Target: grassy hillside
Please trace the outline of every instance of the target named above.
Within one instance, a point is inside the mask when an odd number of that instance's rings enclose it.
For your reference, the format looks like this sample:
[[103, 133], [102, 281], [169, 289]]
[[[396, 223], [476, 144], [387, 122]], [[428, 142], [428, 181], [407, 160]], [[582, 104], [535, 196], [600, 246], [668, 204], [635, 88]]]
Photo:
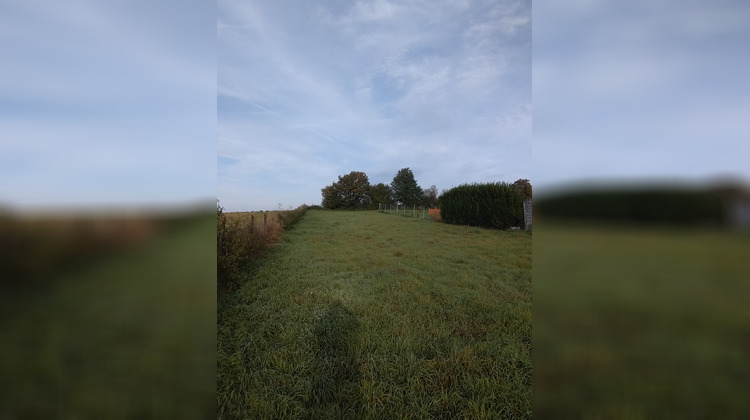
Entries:
[[544, 222], [535, 228], [534, 259], [534, 414], [546, 418], [747, 418], [750, 408], [746, 390], [750, 377], [749, 340], [750, 318], [747, 303], [750, 290], [750, 236], [732, 232], [703, 229], [651, 228]]
[[346, 212], [310, 210], [271, 253], [246, 273], [239, 289], [219, 296], [218, 321], [218, 418], [478, 418], [530, 418], [531, 405], [531, 234], [524, 232], [507, 232], [441, 224], [426, 220], [396, 217], [374, 211]]
[[20, 289], [6, 287], [0, 295], [2, 338], [0, 345], [0, 379], [3, 391], [0, 397], [0, 419], [21, 418], [164, 418], [203, 419], [215, 414], [215, 280], [216, 266], [214, 242], [216, 223], [212, 213], [202, 217], [186, 220], [164, 221], [168, 225], [146, 243], [58, 274], [36, 287]]

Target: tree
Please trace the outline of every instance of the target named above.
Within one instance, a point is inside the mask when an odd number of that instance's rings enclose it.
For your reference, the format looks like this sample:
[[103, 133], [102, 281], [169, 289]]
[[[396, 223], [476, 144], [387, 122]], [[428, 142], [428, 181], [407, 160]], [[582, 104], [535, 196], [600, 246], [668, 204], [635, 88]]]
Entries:
[[322, 206], [331, 209], [343, 208], [350, 209], [368, 207], [371, 201], [370, 194], [371, 187], [367, 176], [364, 172], [352, 171], [351, 173], [342, 176], [338, 176], [338, 181], [321, 189], [322, 195]]
[[532, 187], [530, 181], [527, 179], [519, 179], [512, 184], [512, 185], [519, 189], [519, 190], [525, 199], [532, 199]]
[[430, 208], [438, 207], [438, 192], [436, 186], [432, 185], [430, 188], [424, 189], [423, 194], [423, 205]]
[[383, 183], [379, 183], [371, 187], [370, 192], [371, 198], [373, 205], [380, 203], [381, 204], [385, 205], [389, 204], [393, 202], [392, 196], [392, 192], [389, 186]]
[[422, 190], [418, 185], [411, 170], [407, 167], [398, 171], [391, 184], [394, 200], [398, 203], [411, 206], [420, 202], [423, 194]]
[[335, 184], [327, 186], [321, 190], [322, 194], [322, 207], [330, 209], [334, 209], [339, 208], [343, 206], [343, 200], [339, 195], [337, 191]]

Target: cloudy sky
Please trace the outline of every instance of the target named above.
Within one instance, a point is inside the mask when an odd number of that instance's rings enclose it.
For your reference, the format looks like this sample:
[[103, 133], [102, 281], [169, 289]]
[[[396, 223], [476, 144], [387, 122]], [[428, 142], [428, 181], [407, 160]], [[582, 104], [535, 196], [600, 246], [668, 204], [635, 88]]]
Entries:
[[[25, 207], [104, 204], [181, 203], [218, 196], [229, 210], [272, 209], [320, 202], [320, 189], [352, 170], [367, 172], [372, 183], [389, 182], [399, 169], [410, 166], [421, 186], [445, 188], [467, 182], [531, 180], [536, 190], [568, 180], [659, 178], [699, 179], [728, 174], [750, 180], [750, 53], [750, 2], [736, 0], [662, 2], [585, 0], [531, 2], [475, 1], [385, 1], [296, 2], [201, 0], [189, 4], [136, 0], [47, 2], [42, 0], [4, 0], [0, 4], [0, 206]], [[533, 157], [531, 132], [532, 99], [534, 106]]]
[[412, 1], [388, 0], [289, 2], [218, 0], [217, 9], [218, 198], [227, 210], [258, 210], [321, 203], [320, 189], [353, 170], [367, 173], [371, 183], [390, 182], [398, 170], [409, 166], [421, 187], [449, 188], [463, 183], [514, 180], [531, 177], [531, 2], [522, 0]]
[[581, 0], [558, 2], [541, 0], [533, 4], [533, 37], [534, 169], [532, 179], [538, 188], [583, 181], [678, 181], [702, 182], [725, 176], [750, 180], [750, 50], [750, 1], [722, 0], [707, 2], [689, 0], [677, 2]]
[[0, 205], [18, 208], [43, 208], [58, 207], [89, 208], [100, 205], [188, 204], [197, 200], [211, 200], [216, 194], [216, 53], [215, 1], [192, 1], [189, 8], [144, 0], [113, 1], [77, 0], [54, 2], [39, 0], [5, 0], [0, 3]]

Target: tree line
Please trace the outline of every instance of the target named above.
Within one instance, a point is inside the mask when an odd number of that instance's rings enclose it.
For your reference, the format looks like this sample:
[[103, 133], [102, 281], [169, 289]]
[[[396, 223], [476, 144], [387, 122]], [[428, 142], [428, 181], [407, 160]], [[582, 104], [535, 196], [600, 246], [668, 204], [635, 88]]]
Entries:
[[[379, 205], [391, 205], [418, 206], [433, 208], [439, 207], [441, 195], [448, 192], [444, 190], [440, 196], [435, 185], [423, 189], [419, 186], [412, 171], [407, 167], [399, 170], [394, 177], [390, 184], [380, 183], [371, 186], [368, 176], [364, 172], [358, 171], [353, 171], [348, 174], [339, 176], [337, 181], [321, 189], [322, 197], [322, 207], [330, 209], [377, 209]], [[511, 185], [519, 189], [523, 196], [529, 199], [531, 198], [531, 185], [528, 179], [519, 179]]]

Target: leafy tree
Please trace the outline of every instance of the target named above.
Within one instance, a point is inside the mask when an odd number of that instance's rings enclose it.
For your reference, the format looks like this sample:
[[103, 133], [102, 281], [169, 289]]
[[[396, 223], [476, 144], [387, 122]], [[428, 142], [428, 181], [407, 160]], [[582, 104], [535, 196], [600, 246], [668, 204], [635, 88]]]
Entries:
[[367, 176], [364, 172], [352, 171], [351, 173], [338, 177], [338, 181], [321, 189], [322, 195], [322, 203], [323, 207], [331, 209], [343, 208], [347, 209], [362, 208], [369, 206], [371, 201], [370, 194], [371, 187]]
[[423, 194], [422, 204], [427, 207], [433, 208], [438, 206], [438, 192], [436, 186], [432, 185], [430, 188], [424, 189]]
[[519, 189], [519, 190], [525, 199], [532, 199], [532, 187], [530, 181], [527, 179], [519, 179], [512, 184], [512, 185]]
[[334, 209], [339, 208], [343, 206], [343, 201], [339, 195], [336, 188], [335, 184], [327, 186], [321, 190], [322, 194], [322, 207], [329, 209]]
[[393, 193], [393, 197], [396, 202], [406, 205], [411, 205], [418, 204], [421, 200], [423, 194], [422, 190], [418, 185], [411, 170], [407, 167], [399, 170], [392, 181], [391, 186]]
[[393, 202], [392, 196], [392, 192], [389, 186], [383, 183], [379, 183], [371, 187], [370, 192], [371, 197], [373, 205], [380, 203], [385, 205]]

